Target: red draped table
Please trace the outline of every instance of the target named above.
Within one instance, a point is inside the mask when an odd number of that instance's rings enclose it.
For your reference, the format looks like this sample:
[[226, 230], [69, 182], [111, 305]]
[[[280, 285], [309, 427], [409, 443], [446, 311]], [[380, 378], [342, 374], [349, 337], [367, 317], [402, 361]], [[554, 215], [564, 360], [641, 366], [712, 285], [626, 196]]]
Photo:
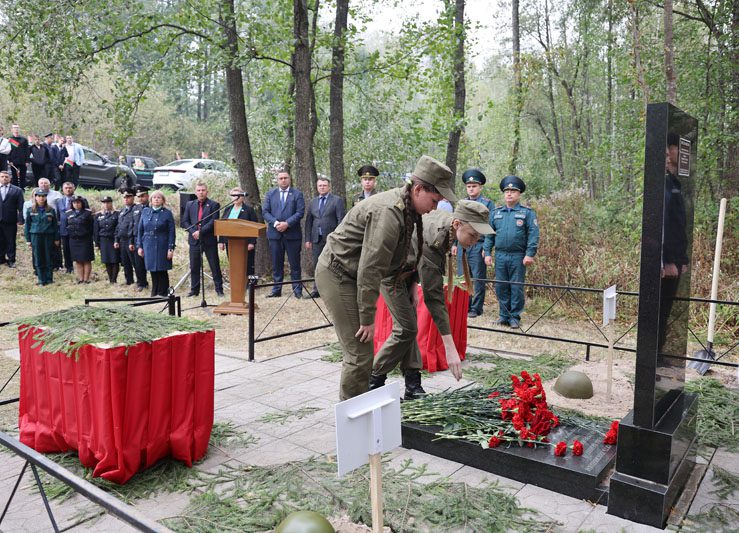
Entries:
[[214, 388], [214, 330], [174, 335], [128, 347], [106, 348], [86, 344], [79, 351], [78, 361], [61, 353], [43, 352], [43, 346], [34, 347], [33, 333], [19, 336], [21, 359], [21, 387], [19, 414], [20, 441], [41, 453], [76, 450], [84, 467], [94, 468], [93, 475], [118, 483], [125, 483], [137, 472], [168, 456], [182, 461], [188, 466], [206, 454], [213, 422]]
[[[419, 284], [418, 289], [418, 306], [417, 310], [418, 328], [417, 341], [421, 352], [423, 363], [423, 368], [430, 372], [434, 372], [448, 369], [445, 352], [441, 336], [425, 304], [422, 289]], [[455, 286], [452, 296], [452, 302], [446, 304], [449, 315], [453, 339], [461, 359], [464, 361], [467, 343], [467, 318], [469, 295], [465, 290]], [[377, 302], [377, 309], [375, 317], [374, 352], [377, 353], [392, 331], [392, 317], [381, 295]], [[445, 298], [447, 289], [445, 286]]]

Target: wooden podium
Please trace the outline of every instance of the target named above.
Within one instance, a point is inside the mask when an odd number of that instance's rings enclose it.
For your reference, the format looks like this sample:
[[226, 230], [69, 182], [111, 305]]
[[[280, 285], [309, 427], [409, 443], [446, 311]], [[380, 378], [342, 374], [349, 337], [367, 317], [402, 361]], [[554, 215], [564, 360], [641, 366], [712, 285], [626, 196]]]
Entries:
[[238, 219], [217, 219], [214, 224], [214, 232], [217, 237], [228, 237], [230, 288], [231, 301], [217, 306], [213, 312], [219, 314], [247, 314], [248, 310], [245, 301], [247, 261], [248, 256], [247, 239], [266, 235], [266, 224]]

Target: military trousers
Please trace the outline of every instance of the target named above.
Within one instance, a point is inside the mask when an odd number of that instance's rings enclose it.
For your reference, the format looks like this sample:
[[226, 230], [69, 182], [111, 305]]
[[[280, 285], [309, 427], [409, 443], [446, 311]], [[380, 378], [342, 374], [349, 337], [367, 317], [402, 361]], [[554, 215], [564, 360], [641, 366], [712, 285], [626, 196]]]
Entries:
[[[499, 313], [500, 319], [507, 321], [514, 319], [519, 320], [524, 307], [525, 299], [524, 287], [520, 285], [496, 282], [495, 289], [499, 304]], [[495, 277], [496, 281], [509, 281], [523, 283], [525, 279], [526, 268], [523, 264], [524, 253], [513, 253], [501, 252], [495, 251]]]
[[[465, 249], [472, 279], [483, 280], [487, 278], [487, 270], [482, 256], [483, 246], [483, 242], [479, 242]], [[474, 291], [473, 295], [469, 301], [469, 306], [468, 310], [476, 313], [481, 316], [483, 309], [486, 292], [486, 281], [473, 281]], [[457, 265], [458, 275], [463, 275], [462, 262], [462, 248], [458, 246], [457, 259]]]
[[130, 285], [134, 283], [134, 268], [136, 251], [130, 251], [129, 246], [133, 242], [128, 239], [121, 239], [119, 243], [120, 245], [120, 255], [124, 273], [125, 280], [127, 285]]
[[342, 372], [340, 386], [340, 397], [341, 401], [363, 394], [369, 390], [369, 380], [372, 368], [373, 358], [373, 341], [361, 342], [354, 336], [360, 327], [359, 310], [357, 299], [357, 281], [344, 272], [334, 263], [329, 264], [325, 258], [320, 258], [316, 268], [315, 279], [319, 291], [332, 319], [343, 354]]
[[[393, 325], [391, 333], [382, 346], [375, 357], [372, 371], [373, 375], [386, 375], [399, 364], [402, 371], [409, 369], [419, 370], [423, 368], [420, 350], [417, 343], [417, 311], [412, 301], [409, 284], [405, 282], [396, 283], [391, 279], [386, 279], [381, 282], [380, 292], [392, 317]], [[411, 287], [416, 288], [415, 283]]]
[[45, 285], [53, 282], [53, 252], [55, 247], [53, 235], [45, 234], [32, 234], [30, 236], [32, 248], [32, 253], [34, 268], [39, 283]]

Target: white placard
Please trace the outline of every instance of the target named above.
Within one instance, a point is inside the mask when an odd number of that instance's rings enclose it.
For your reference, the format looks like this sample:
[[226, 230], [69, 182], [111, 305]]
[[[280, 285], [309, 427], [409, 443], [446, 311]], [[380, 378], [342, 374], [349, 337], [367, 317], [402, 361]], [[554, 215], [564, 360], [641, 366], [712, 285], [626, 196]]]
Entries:
[[607, 326], [611, 320], [616, 320], [616, 305], [617, 289], [615, 284], [614, 286], [609, 287], [603, 291], [603, 326]]
[[335, 405], [336, 441], [338, 472], [339, 478], [368, 462], [370, 454], [384, 453], [400, 447], [401, 441], [400, 384], [396, 381]]

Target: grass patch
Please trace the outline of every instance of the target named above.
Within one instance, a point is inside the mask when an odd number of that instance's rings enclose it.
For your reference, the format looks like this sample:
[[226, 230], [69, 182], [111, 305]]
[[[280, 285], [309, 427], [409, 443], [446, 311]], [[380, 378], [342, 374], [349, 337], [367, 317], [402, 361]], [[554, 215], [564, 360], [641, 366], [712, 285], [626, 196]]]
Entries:
[[[224, 472], [232, 477], [232, 483], [194, 496], [183, 514], [163, 520], [166, 526], [178, 531], [198, 532], [232, 530], [245, 531], [271, 530], [292, 511], [309, 509], [328, 517], [346, 514], [356, 523], [371, 524], [371, 515], [368, 468], [364, 467], [341, 479], [336, 477], [336, 464], [314, 459], [268, 467], [247, 467]], [[424, 485], [418, 480], [428, 474], [425, 467], [417, 467], [407, 460], [398, 471], [386, 467], [383, 472], [385, 523], [395, 531], [442, 531], [457, 530], [499, 532], [510, 531], [544, 531], [552, 528], [556, 523], [536, 519], [535, 511], [519, 508], [516, 498], [493, 484], [474, 489], [464, 484], [438, 480]]]
[[268, 423], [274, 423], [283, 425], [291, 419], [302, 419], [320, 410], [320, 408], [314, 407], [304, 407], [299, 409], [290, 411], [283, 411], [275, 413], [267, 413], [258, 419], [259, 422]]
[[537, 355], [531, 359], [522, 359], [506, 358], [491, 354], [474, 354], [468, 358], [473, 364], [482, 363], [492, 364], [494, 367], [478, 367], [474, 366], [464, 371], [465, 378], [469, 379], [478, 383], [482, 386], [492, 388], [502, 384], [509, 384], [511, 374], [520, 375], [521, 371], [525, 370], [532, 374], [538, 372], [543, 382], [558, 376], [565, 370], [573, 365], [574, 361], [569, 357], [561, 353]]
[[[151, 467], [136, 474], [123, 486], [92, 475], [93, 469], [82, 467], [77, 452], [60, 454], [48, 454], [47, 457], [73, 473], [127, 503], [149, 498], [161, 492], [172, 492], [191, 493], [195, 488], [212, 487], [223, 481], [216, 474], [203, 472], [194, 467], [190, 469], [182, 462], [167, 457]], [[223, 446], [246, 447], [258, 441], [254, 436], [237, 430], [230, 423], [216, 422], [211, 433], [210, 446]], [[40, 470], [40, 478], [45, 491], [50, 500], [66, 501], [76, 493], [73, 488]]]
[[712, 378], [699, 378], [686, 382], [685, 390], [699, 395], [697, 430], [698, 438], [701, 444], [717, 448], [721, 447], [731, 451], [739, 449], [739, 402], [739, 391], [728, 389], [717, 380]]

